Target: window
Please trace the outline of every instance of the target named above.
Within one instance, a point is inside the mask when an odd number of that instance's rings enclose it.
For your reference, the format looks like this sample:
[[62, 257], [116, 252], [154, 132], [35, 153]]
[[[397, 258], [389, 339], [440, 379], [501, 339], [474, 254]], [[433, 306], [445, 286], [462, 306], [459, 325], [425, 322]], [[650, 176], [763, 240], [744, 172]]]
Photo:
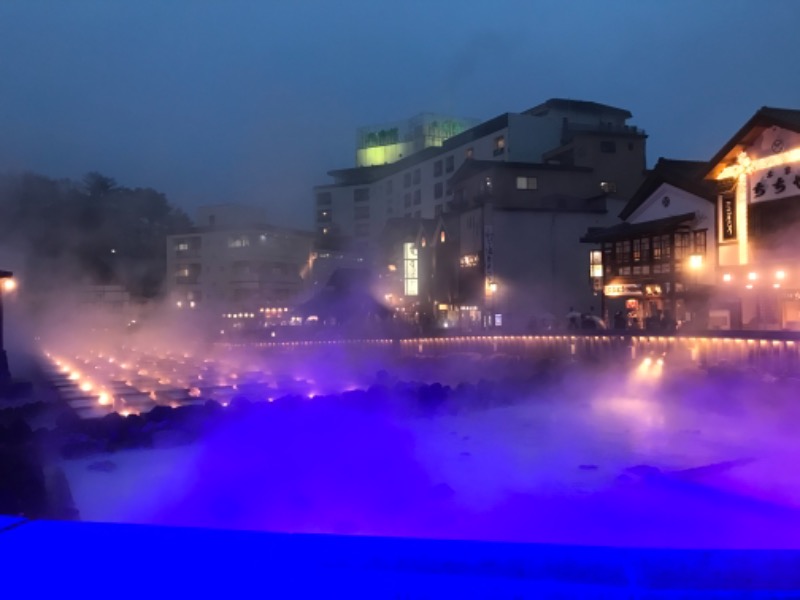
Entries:
[[233, 236], [228, 238], [228, 248], [236, 248], [247, 247], [250, 245], [250, 241], [249, 236], [243, 235], [239, 236]]
[[705, 229], [701, 231], [694, 231], [694, 253], [705, 257], [706, 251], [706, 247], [707, 233]]
[[410, 193], [406, 193], [404, 197], [404, 206], [408, 209], [411, 205], [411, 195]]
[[610, 153], [608, 154], [616, 153], [616, 143], [613, 141], [604, 140], [600, 142], [600, 149], [601, 153]]
[[404, 292], [406, 296], [418, 296], [418, 251], [414, 243], [404, 243], [403, 247], [404, 269], [403, 267], [404, 287]]
[[467, 159], [472, 159], [474, 155], [474, 149], [471, 147], [470, 147], [466, 149], [466, 151], [465, 155]]
[[632, 253], [633, 263], [637, 263], [641, 261], [641, 239], [635, 239], [632, 243]]
[[[317, 210], [317, 223], [328, 223], [332, 221], [331, 210], [329, 209], [322, 210]], [[260, 239], [262, 243], [266, 242], [266, 236], [262, 235]]]
[[369, 205], [364, 205], [360, 206], [354, 206], [354, 219], [365, 219], [369, 218], [370, 214], [370, 209]]
[[413, 205], [417, 205], [421, 204], [421, 191], [417, 189], [417, 190], [414, 191], [413, 196]]
[[[629, 265], [631, 261], [631, 243], [630, 239], [625, 241], [615, 243], [616, 263], [621, 266], [624, 265]], [[622, 269], [619, 274], [623, 274]]]
[[614, 193], [618, 190], [615, 182], [609, 182], [603, 181], [600, 185], [601, 190], [605, 193]]
[[454, 168], [454, 157], [452, 156], [448, 156], [445, 160], [445, 168], [447, 173], [453, 172]]
[[603, 276], [602, 251], [598, 250], [594, 250], [590, 252], [590, 277], [595, 278], [602, 278]]
[[671, 244], [670, 235], [661, 235], [662, 256], [662, 260], [669, 261], [671, 257]]
[[538, 186], [538, 181], [536, 177], [516, 177], [516, 188], [519, 190], [536, 190]]
[[359, 188], [354, 190], [353, 194], [354, 202], [358, 203], [365, 202], [369, 202], [370, 196], [370, 192], [369, 188]]
[[415, 169], [413, 173], [413, 182], [415, 185], [420, 183], [421, 177], [420, 169]]
[[407, 171], [404, 175], [404, 187], [407, 188], [411, 186], [411, 173]]
[[175, 246], [175, 250], [179, 252], [188, 251], [189, 249], [189, 245], [188, 241], [183, 240], [178, 242]]
[[439, 182], [435, 184], [434, 189], [434, 197], [435, 199], [439, 199], [443, 197], [443, 193], [444, 187], [442, 182]]
[[687, 258], [691, 252], [691, 241], [689, 232], [678, 232], [675, 236], [675, 258], [679, 265], [684, 258]]
[[436, 217], [440, 216], [441, 215], [443, 211], [443, 207], [441, 204], [437, 204], [434, 208], [434, 213]]
[[493, 190], [493, 185], [492, 178], [487, 176], [484, 180], [483, 187], [482, 185], [482, 190], [487, 193], [491, 194]]
[[446, 233], [443, 229], [440, 233], [440, 243], [445, 243], [446, 241]]
[[[649, 263], [651, 259], [650, 252], [650, 238], [642, 238], [640, 241], [641, 261], [645, 263]], [[645, 266], [641, 272], [645, 274], [649, 272], [649, 268]]]
[[503, 154], [505, 150], [505, 136], [497, 136], [494, 141], [494, 146], [493, 155], [496, 156]]
[[442, 160], [439, 160], [434, 163], [433, 168], [433, 173], [434, 177], [438, 177], [442, 175], [443, 173], [443, 164]]
[[332, 194], [329, 192], [322, 192], [317, 194], [316, 198], [316, 202], [318, 206], [327, 206], [331, 205], [332, 201]]

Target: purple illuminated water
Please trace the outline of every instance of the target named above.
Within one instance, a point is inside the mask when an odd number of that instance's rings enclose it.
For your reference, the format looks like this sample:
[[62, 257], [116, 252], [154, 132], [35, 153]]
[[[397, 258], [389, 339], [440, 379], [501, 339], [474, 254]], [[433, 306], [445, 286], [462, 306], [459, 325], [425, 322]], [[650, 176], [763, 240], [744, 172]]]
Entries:
[[[89, 459], [65, 463], [83, 519], [283, 531], [589, 544], [677, 547], [796, 547], [800, 538], [800, 475], [791, 467], [800, 454], [799, 413], [792, 390], [775, 384], [733, 385], [698, 378], [676, 389], [632, 376], [594, 374], [568, 380], [556, 389], [486, 408], [424, 416], [385, 410], [364, 411], [346, 407], [334, 398], [310, 400], [308, 404], [236, 421], [199, 443], [176, 449], [122, 452], [111, 456], [120, 468], [110, 474], [86, 470]], [[667, 381], [680, 382], [682, 375], [666, 375]]]

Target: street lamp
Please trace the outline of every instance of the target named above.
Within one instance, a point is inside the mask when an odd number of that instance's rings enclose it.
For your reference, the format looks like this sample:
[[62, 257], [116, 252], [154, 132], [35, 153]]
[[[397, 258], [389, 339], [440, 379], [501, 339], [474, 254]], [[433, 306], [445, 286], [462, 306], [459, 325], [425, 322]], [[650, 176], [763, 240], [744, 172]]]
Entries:
[[3, 338], [3, 295], [16, 289], [16, 283], [13, 277], [13, 273], [9, 271], [0, 270], [0, 389], [10, 386], [11, 381], [11, 377], [9, 369], [7, 355], [4, 347]]

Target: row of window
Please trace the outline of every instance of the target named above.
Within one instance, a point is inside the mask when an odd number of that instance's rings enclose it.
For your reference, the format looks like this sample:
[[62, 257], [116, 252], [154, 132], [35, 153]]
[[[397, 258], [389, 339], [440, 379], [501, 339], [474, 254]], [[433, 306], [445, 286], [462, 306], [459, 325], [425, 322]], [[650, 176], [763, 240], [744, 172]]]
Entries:
[[631, 240], [619, 241], [612, 244], [604, 244], [603, 249], [605, 256], [605, 262], [612, 271], [617, 270], [619, 275], [657, 273], [670, 272], [673, 266], [676, 271], [681, 270], [684, 262], [690, 255], [695, 254], [705, 256], [707, 247], [707, 234], [706, 230], [690, 232], [678, 232], [671, 234], [644, 237]]

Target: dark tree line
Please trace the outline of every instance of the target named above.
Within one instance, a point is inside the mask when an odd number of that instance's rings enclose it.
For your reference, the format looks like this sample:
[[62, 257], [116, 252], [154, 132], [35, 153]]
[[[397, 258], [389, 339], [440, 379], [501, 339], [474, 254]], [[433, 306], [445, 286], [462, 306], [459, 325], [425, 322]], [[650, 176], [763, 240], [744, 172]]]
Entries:
[[121, 284], [137, 299], [155, 298], [161, 291], [165, 273], [165, 235], [186, 231], [192, 225], [186, 213], [170, 204], [164, 194], [150, 188], [131, 188], [120, 186], [112, 179], [97, 173], [88, 173], [82, 181], [58, 180], [33, 173], [0, 176], [0, 251], [13, 251], [24, 256], [25, 286], [32, 292], [52, 292], [60, 286], [73, 286], [77, 284]]

